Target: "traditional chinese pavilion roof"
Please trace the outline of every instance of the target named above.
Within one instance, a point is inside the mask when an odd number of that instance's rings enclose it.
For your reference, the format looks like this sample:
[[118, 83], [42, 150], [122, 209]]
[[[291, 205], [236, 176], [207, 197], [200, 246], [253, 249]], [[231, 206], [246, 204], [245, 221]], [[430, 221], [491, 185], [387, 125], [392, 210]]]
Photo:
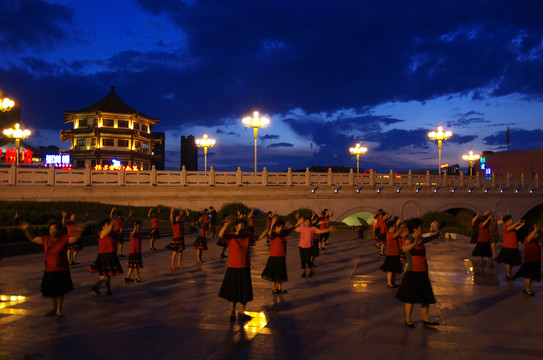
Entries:
[[114, 87], [112, 85], [111, 91], [108, 95], [98, 102], [94, 104], [78, 110], [72, 111], [65, 111], [65, 115], [72, 114], [85, 113], [96, 112], [96, 111], [109, 113], [126, 114], [130, 114], [139, 115], [155, 121], [159, 123], [159, 119], [150, 117], [132, 108], [125, 103], [114, 91]]

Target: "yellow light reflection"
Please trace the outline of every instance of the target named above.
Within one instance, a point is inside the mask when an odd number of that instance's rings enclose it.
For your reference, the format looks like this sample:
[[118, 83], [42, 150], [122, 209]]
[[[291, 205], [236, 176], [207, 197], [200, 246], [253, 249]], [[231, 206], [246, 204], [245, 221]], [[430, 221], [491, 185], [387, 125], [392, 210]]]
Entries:
[[252, 319], [244, 325], [244, 328], [247, 332], [256, 333], [263, 329], [267, 324], [267, 319], [264, 313], [265, 312], [251, 312], [245, 311], [244, 313], [252, 317]]
[[26, 301], [26, 297], [19, 295], [0, 295], [0, 314], [15, 315], [26, 315], [28, 310], [22, 309], [9, 309], [9, 307], [22, 303]]

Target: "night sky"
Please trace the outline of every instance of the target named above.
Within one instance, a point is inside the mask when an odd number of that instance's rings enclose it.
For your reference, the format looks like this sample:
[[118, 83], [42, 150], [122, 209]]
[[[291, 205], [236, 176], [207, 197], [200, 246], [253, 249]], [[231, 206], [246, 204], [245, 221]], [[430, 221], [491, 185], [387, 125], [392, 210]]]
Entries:
[[208, 164], [219, 170], [253, 170], [253, 131], [242, 126], [241, 118], [257, 110], [271, 118], [270, 127], [259, 131], [259, 169], [265, 166], [271, 171], [306, 168], [312, 165], [357, 167], [355, 159], [347, 150], [358, 142], [370, 149], [361, 159], [360, 167], [380, 171], [437, 168], [437, 146], [426, 134], [440, 126], [455, 133], [443, 146], [443, 163], [459, 163], [465, 172], [468, 164], [460, 158], [464, 154], [486, 150], [505, 151], [507, 126], [511, 129], [511, 151], [543, 147], [543, 0], [322, 1], [128, 0], [67, 0], [35, 1], [0, 0], [0, 91], [21, 105], [21, 122], [35, 133], [28, 141], [32, 146], [57, 145], [68, 149], [69, 143], [60, 143], [59, 130], [64, 128], [63, 111], [81, 109], [106, 97], [111, 87], [128, 105], [149, 116], [162, 119], [153, 131], [166, 132], [166, 169], [179, 170], [180, 135], [202, 136], [205, 132], [218, 143], [208, 154]]

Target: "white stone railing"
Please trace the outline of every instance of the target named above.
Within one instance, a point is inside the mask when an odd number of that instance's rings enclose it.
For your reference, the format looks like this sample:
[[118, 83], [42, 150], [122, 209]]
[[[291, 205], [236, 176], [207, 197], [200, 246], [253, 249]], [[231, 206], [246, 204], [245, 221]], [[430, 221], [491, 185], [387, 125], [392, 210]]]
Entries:
[[242, 172], [239, 167], [236, 172], [220, 171], [215, 171], [212, 166], [209, 172], [195, 171], [186, 171], [184, 167], [181, 171], [157, 171], [154, 167], [148, 171], [129, 172], [121, 171], [101, 171], [88, 168], [83, 169], [65, 170], [54, 168], [31, 168], [10, 166], [12, 167], [0, 167], [0, 187], [11, 186], [143, 186], [173, 186], [206, 187], [210, 186], [221, 187], [259, 186], [272, 187], [299, 186], [312, 187], [319, 186], [382, 187], [411, 187], [482, 188], [493, 189], [520, 188], [539, 189], [539, 175], [527, 178], [523, 175], [515, 177], [509, 176], [485, 178], [478, 176], [466, 176], [462, 172], [458, 175], [433, 175], [428, 171], [424, 174], [414, 174], [410, 171], [406, 173], [396, 174], [392, 170], [388, 173], [378, 173], [373, 171], [365, 174], [345, 173], [333, 173], [330, 168], [327, 173], [306, 171], [302, 172], [292, 172], [290, 168], [287, 172], [268, 172], [265, 167], [262, 172]]

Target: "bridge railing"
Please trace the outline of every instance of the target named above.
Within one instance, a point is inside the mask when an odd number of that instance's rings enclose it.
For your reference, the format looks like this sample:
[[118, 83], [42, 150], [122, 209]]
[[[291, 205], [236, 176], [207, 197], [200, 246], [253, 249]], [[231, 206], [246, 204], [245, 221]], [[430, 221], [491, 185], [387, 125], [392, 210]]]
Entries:
[[410, 171], [406, 173], [396, 173], [392, 171], [385, 173], [372, 172], [363, 174], [349, 173], [333, 173], [331, 169], [324, 173], [320, 172], [310, 172], [308, 168], [303, 172], [294, 172], [290, 169], [286, 172], [268, 172], [265, 167], [262, 172], [242, 172], [240, 168], [235, 171], [215, 171], [212, 166], [208, 172], [196, 171], [188, 171], [184, 168], [180, 171], [157, 171], [154, 167], [150, 170], [133, 172], [94, 170], [89, 168], [68, 170], [49, 168], [12, 167], [0, 167], [0, 187], [13, 186], [147, 186], [231, 187], [242, 186], [255, 187], [315, 186], [397, 187], [438, 187], [454, 188], [458, 187], [473, 188], [502, 188], [528, 188], [535, 189], [539, 188], [539, 178], [537, 174], [533, 177], [517, 176], [492, 176], [488, 178], [479, 175], [471, 176], [466, 176], [462, 172], [458, 175], [420, 173], [415, 174]]

